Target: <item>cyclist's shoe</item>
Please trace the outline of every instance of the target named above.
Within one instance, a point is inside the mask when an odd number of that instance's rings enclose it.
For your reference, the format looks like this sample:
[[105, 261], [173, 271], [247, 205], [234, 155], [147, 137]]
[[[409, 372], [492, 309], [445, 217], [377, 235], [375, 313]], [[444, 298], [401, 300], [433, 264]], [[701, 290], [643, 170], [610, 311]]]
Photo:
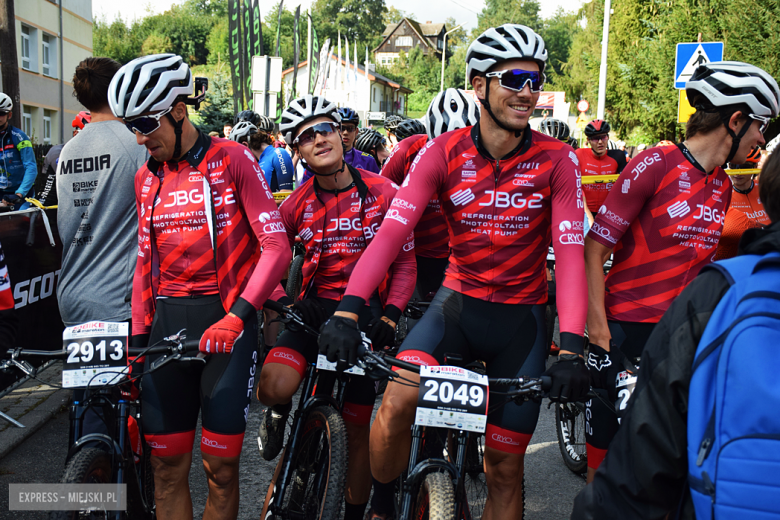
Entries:
[[264, 416], [259, 429], [258, 438], [258, 444], [260, 453], [264, 460], [270, 461], [276, 458], [280, 452], [283, 446], [285, 428], [287, 423], [287, 419], [291, 408], [291, 402], [286, 405], [265, 408]]
[[554, 341], [551, 343], [550, 350], [550, 355], [553, 356], [557, 356], [560, 352], [560, 348]]

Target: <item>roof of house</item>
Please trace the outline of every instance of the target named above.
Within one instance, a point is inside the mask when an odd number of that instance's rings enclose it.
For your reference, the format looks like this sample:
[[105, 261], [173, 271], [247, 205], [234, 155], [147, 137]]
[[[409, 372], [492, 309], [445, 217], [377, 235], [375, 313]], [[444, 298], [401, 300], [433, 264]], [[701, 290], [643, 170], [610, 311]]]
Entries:
[[418, 35], [424, 44], [436, 52], [440, 52], [431, 45], [426, 36], [435, 36], [441, 33], [442, 30], [446, 30], [446, 25], [443, 23], [420, 23], [409, 18], [403, 18], [401, 21], [395, 24], [388, 24], [382, 35], [384, 40], [373, 50], [375, 51], [384, 44], [388, 39], [401, 24], [406, 21]]
[[[401, 85], [400, 83], [375, 72], [369, 69], [368, 74], [369, 81], [374, 81], [398, 89], [402, 92], [406, 93], [410, 93], [414, 92], [410, 89]], [[293, 67], [290, 67], [282, 72], [282, 79], [288, 74], [293, 72]], [[365, 66], [358, 64], [358, 74], [365, 75]], [[308, 60], [305, 60], [299, 63], [299, 69], [308, 65]], [[338, 60], [337, 56], [331, 52], [331, 56], [334, 60]], [[346, 66], [346, 60], [342, 57], [341, 63]], [[349, 65], [353, 66], [354, 62]]]

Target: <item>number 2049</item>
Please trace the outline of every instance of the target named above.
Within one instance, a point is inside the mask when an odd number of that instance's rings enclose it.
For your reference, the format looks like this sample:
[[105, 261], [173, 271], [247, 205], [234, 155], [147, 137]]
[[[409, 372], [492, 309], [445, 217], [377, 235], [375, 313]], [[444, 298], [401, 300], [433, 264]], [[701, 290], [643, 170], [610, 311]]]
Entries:
[[451, 403], [454, 399], [458, 401], [464, 406], [478, 407], [482, 405], [486, 394], [481, 386], [471, 386], [466, 383], [461, 383], [456, 390], [452, 382], [447, 381], [439, 383], [437, 380], [427, 380], [424, 384], [428, 389], [423, 396], [423, 400], [433, 402], [439, 402], [445, 404]]
[[66, 348], [69, 354], [66, 362], [75, 364], [82, 363], [90, 363], [95, 357], [95, 362], [105, 362], [107, 353], [109, 349], [108, 356], [111, 360], [117, 361], [122, 359], [124, 353], [123, 348], [123, 342], [119, 340], [112, 340], [108, 345], [108, 350], [105, 339], [94, 345], [89, 341], [84, 341], [80, 344], [76, 342], [68, 344]]

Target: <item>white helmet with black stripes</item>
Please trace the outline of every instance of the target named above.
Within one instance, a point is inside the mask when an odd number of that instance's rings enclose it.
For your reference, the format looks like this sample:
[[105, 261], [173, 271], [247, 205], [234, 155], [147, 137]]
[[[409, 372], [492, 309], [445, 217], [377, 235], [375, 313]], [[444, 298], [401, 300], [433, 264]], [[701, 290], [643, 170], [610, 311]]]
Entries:
[[116, 117], [127, 119], [136, 117], [145, 113], [159, 112], [170, 108], [178, 98], [191, 96], [193, 92], [193, 78], [189, 68], [179, 55], [171, 54], [157, 54], [134, 59], [122, 67], [113, 77], [109, 87], [108, 96], [109, 106]]
[[475, 125], [479, 120], [479, 110], [472, 97], [461, 90], [453, 88], [449, 88], [437, 94], [430, 104], [426, 116], [426, 126], [428, 135], [432, 139], [437, 137], [443, 133], [462, 128]]
[[469, 46], [466, 57], [467, 69], [467, 78], [471, 81], [475, 75], [487, 73], [492, 66], [502, 61], [517, 59], [534, 60], [539, 66], [540, 72], [544, 72], [548, 55], [544, 41], [541, 36], [532, 29], [526, 26], [517, 24], [505, 24], [498, 27], [488, 29], [484, 32]]
[[331, 119], [337, 123], [341, 123], [341, 118], [338, 112], [338, 108], [336, 104], [327, 100], [322, 96], [315, 96], [308, 94], [292, 101], [282, 113], [280, 125], [280, 130], [284, 135], [285, 140], [288, 145], [292, 145], [294, 137], [295, 130], [303, 124], [314, 119], [325, 116]]

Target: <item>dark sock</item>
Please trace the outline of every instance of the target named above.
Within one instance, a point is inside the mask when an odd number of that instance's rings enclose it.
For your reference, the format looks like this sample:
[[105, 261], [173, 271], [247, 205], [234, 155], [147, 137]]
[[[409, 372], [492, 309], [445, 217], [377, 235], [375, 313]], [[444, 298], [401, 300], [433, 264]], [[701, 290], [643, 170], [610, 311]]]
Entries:
[[270, 408], [274, 411], [273, 412], [279, 415], [287, 415], [291, 411], [292, 405], [292, 401], [285, 404], [280, 404], [274, 405]]
[[363, 520], [363, 517], [367, 503], [357, 504], [352, 504], [345, 502], [344, 520]]
[[391, 515], [394, 511], [394, 503], [395, 481], [392, 481], [388, 483], [381, 483], [372, 477], [373, 487], [373, 494], [371, 502], [372, 510], [376, 513], [386, 515]]

